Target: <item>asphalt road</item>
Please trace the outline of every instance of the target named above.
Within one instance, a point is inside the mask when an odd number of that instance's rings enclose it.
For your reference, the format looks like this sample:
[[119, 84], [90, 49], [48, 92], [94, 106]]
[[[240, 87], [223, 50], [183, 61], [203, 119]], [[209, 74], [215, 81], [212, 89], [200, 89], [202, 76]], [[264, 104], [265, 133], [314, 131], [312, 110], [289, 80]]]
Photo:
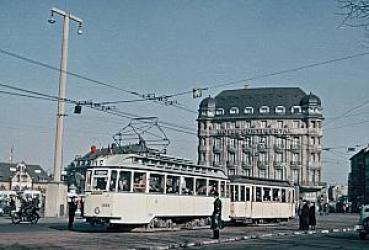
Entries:
[[294, 236], [275, 238], [254, 239], [235, 242], [229, 242], [224, 244], [210, 245], [206, 247], [191, 248], [194, 249], [199, 249], [206, 250], [204, 249], [220, 250], [233, 249], [235, 250], [240, 249], [255, 250], [259, 249], [268, 250], [275, 250], [277, 246], [279, 249], [290, 250], [288, 249], [299, 250], [336, 249], [359, 250], [369, 249], [369, 240], [359, 240], [357, 232], [348, 232], [344, 233], [338, 233], [324, 234], [308, 235]]
[[[84, 223], [80, 220], [76, 220], [75, 230], [71, 231], [67, 230], [67, 219], [59, 219], [41, 218], [39, 224], [35, 225], [24, 223], [16, 225], [11, 224], [10, 218], [0, 218], [0, 249], [110, 249], [146, 249], [171, 246], [172, 247], [192, 243], [197, 243], [207, 241], [211, 239], [212, 233], [210, 229], [195, 230], [185, 230], [170, 232], [140, 233], [124, 232], [112, 232], [106, 231], [104, 227], [92, 227], [88, 224]], [[280, 242], [288, 247], [301, 241], [299, 245], [311, 243], [304, 238], [318, 238], [321, 236], [315, 235], [306, 235], [302, 236], [292, 235], [296, 230], [298, 226], [298, 220], [293, 220], [288, 223], [271, 225], [245, 226], [230, 226], [221, 231], [221, 239], [228, 239], [242, 236], [253, 235], [259, 236], [272, 233], [277, 234], [289, 234], [293, 237]], [[340, 228], [352, 228], [357, 222], [359, 217], [358, 214], [334, 214], [327, 216], [317, 216], [318, 223], [317, 230]], [[254, 240], [246, 240], [235, 243], [230, 243], [225, 246], [217, 244], [208, 246], [212, 249], [219, 247], [226, 247], [221, 249], [229, 249], [228, 246], [240, 244], [240, 248], [245, 243], [248, 247], [250, 243], [255, 244], [256, 249], [260, 249], [262, 241]], [[352, 232], [350, 233], [340, 233], [343, 235], [351, 235], [351, 240], [360, 243]], [[279, 240], [280, 236], [278, 239], [266, 239], [269, 240]], [[271, 241], [271, 245], [276, 244]], [[294, 243], [288, 240], [296, 241]]]

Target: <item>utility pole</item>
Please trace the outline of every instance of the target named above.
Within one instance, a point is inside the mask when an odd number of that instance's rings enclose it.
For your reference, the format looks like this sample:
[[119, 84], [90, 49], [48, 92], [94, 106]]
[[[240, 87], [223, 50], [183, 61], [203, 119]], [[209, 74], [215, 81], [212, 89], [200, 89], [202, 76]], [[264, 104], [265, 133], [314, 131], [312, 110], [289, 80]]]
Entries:
[[64, 21], [63, 28], [63, 33], [60, 68], [59, 87], [58, 109], [57, 114], [57, 120], [55, 142], [55, 149], [53, 171], [53, 182], [49, 182], [46, 191], [45, 212], [45, 216], [50, 217], [62, 217], [66, 215], [67, 201], [66, 202], [67, 192], [67, 187], [61, 180], [61, 176], [63, 149], [64, 115], [65, 117], [65, 87], [67, 75], [68, 40], [69, 38], [69, 25], [70, 21], [75, 21], [78, 25], [77, 33], [82, 35], [82, 29], [81, 29], [83, 21], [79, 18], [59, 9], [53, 8], [51, 10], [51, 15], [48, 22], [52, 24], [56, 22], [54, 18], [54, 14], [57, 14], [63, 17]]
[[55, 147], [54, 160], [53, 171], [53, 179], [56, 183], [61, 181], [61, 176], [63, 149], [64, 120], [65, 112], [65, 87], [67, 75], [68, 44], [69, 36], [69, 26], [70, 20], [78, 23], [78, 29], [77, 33], [82, 35], [82, 31], [81, 27], [83, 22], [81, 18], [72, 15], [64, 11], [52, 7], [51, 11], [51, 15], [48, 22], [52, 24], [56, 22], [54, 18], [54, 14], [58, 14], [64, 18], [63, 31], [62, 47], [61, 56], [60, 71], [59, 84], [59, 97], [58, 101], [57, 122], [56, 128]]

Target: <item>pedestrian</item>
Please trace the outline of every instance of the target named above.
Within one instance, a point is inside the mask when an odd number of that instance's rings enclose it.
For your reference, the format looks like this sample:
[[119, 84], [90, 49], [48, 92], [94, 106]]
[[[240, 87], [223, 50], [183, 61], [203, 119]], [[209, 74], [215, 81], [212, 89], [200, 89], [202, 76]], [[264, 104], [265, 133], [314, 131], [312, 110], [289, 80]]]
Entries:
[[15, 212], [16, 210], [16, 204], [15, 197], [12, 196], [10, 202], [9, 206], [10, 204], [10, 216], [14, 210]]
[[222, 223], [221, 219], [222, 203], [219, 197], [219, 195], [218, 191], [215, 191], [214, 193], [214, 197], [215, 199], [213, 204], [214, 206], [212, 217], [212, 222], [213, 238], [215, 239], [219, 239], [220, 234], [220, 230], [222, 226], [221, 223]]
[[69, 218], [68, 229], [71, 230], [73, 226], [75, 215], [75, 213], [77, 209], [77, 204], [75, 198], [75, 196], [72, 196], [70, 202], [68, 202], [69, 208], [68, 215], [69, 213]]
[[309, 222], [310, 228], [311, 230], [315, 230], [316, 224], [316, 210], [315, 205], [316, 204], [312, 203], [309, 209]]
[[327, 217], [329, 214], [329, 206], [327, 202], [324, 204], [324, 213]]
[[302, 208], [302, 230], [308, 230], [309, 228], [309, 202], [305, 201], [304, 201], [305, 203]]
[[84, 215], [84, 204], [85, 202], [84, 197], [81, 197], [80, 200], [80, 206], [81, 216], [83, 219]]
[[299, 219], [299, 230], [302, 230], [303, 228], [303, 227], [302, 224], [303, 226], [302, 220], [303, 222], [302, 217], [302, 209], [305, 203], [304, 202], [302, 199], [302, 198], [299, 199], [298, 212], [297, 212]]

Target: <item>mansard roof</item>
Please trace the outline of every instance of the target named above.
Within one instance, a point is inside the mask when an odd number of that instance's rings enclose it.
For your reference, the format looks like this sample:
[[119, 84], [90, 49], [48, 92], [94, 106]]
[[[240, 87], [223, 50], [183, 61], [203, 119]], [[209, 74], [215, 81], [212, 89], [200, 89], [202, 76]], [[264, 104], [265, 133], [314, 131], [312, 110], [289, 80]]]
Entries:
[[[224, 115], [219, 115], [219, 118], [227, 118], [231, 117], [236, 118], [244, 117], [257, 118], [278, 117], [289, 118], [287, 117], [296, 118], [302, 118], [303, 114], [300, 112], [292, 112], [291, 109], [296, 106], [301, 107], [301, 101], [306, 99], [307, 94], [304, 91], [297, 87], [266, 87], [264, 88], [250, 88], [230, 90], [225, 90], [220, 93], [214, 98], [215, 102], [215, 109], [224, 109]], [[233, 107], [237, 107], [240, 111], [238, 115], [230, 114], [230, 109]], [[245, 114], [244, 109], [251, 106], [254, 110], [253, 114]], [[278, 107], [281, 106], [285, 108], [285, 112], [282, 114], [275, 111], [276, 107]], [[265, 106], [269, 107], [269, 112], [265, 113], [260, 113], [260, 108]], [[320, 99], [314, 95], [316, 98]]]

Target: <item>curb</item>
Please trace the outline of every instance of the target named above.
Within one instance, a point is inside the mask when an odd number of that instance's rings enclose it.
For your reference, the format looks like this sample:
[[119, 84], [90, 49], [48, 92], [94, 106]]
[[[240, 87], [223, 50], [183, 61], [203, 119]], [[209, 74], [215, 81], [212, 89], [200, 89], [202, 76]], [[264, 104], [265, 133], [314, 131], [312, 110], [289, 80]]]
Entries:
[[164, 246], [151, 247], [134, 249], [132, 250], [163, 250], [183, 248], [189, 248], [197, 246], [206, 246], [231, 242], [246, 240], [258, 239], [262, 239], [274, 237], [279, 236], [287, 236], [289, 235], [294, 236], [318, 234], [325, 234], [343, 232], [348, 232], [357, 231], [353, 228], [334, 228], [332, 229], [311, 230], [307, 231], [295, 231], [287, 233], [274, 233], [255, 235], [251, 235], [239, 236], [231, 238], [217, 239], [197, 241], [193, 242], [181, 243], [175, 243]]

